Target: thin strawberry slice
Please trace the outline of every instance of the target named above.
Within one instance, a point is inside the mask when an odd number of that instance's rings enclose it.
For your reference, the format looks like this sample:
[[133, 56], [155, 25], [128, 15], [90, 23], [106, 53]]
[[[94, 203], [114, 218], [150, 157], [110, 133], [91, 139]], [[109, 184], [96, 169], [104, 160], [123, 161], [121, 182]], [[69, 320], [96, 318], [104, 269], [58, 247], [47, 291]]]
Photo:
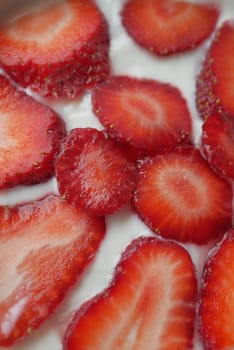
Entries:
[[50, 195], [42, 200], [16, 207], [8, 208], [0, 207], [0, 218], [1, 222], [0, 233], [0, 274], [1, 278], [0, 299], [0, 346], [9, 346], [30, 333], [51, 315], [55, 308], [63, 299], [68, 290], [77, 280], [84, 269], [93, 258], [105, 234], [105, 224], [103, 218], [91, 218], [84, 212], [70, 205], [65, 201], [54, 195]]
[[73, 320], [68, 327], [64, 340], [64, 350], [102, 350], [104, 341], [106, 350], [132, 349], [163, 350], [183, 350], [192, 349], [195, 312], [195, 303], [197, 287], [193, 264], [190, 257], [184, 248], [172, 242], [164, 242], [152, 237], [139, 237], [128, 246], [115, 270], [115, 275], [109, 287], [100, 294], [84, 304], [77, 312]]
[[231, 179], [234, 179], [234, 119], [228, 116], [223, 116], [217, 113], [212, 113], [206, 120], [203, 125], [202, 140], [202, 149], [203, 153], [212, 167], [219, 171], [223, 175]]
[[199, 151], [191, 147], [179, 147], [173, 151], [166, 152], [151, 158], [147, 158], [139, 164], [139, 179], [134, 196], [134, 202], [135, 208], [138, 214], [149, 227], [156, 233], [161, 235], [166, 238], [170, 238], [185, 242], [194, 242], [200, 244], [205, 243], [222, 235], [231, 224], [232, 212], [232, 189], [231, 185], [212, 171], [207, 163], [202, 157]]
[[215, 110], [219, 110], [234, 116], [234, 96], [233, 92], [234, 78], [234, 63], [233, 59], [234, 45], [234, 20], [229, 20], [224, 22], [222, 26], [217, 31], [214, 39], [212, 43], [197, 79], [196, 99], [197, 107], [203, 119], [205, 119]]
[[214, 248], [207, 261], [204, 269], [201, 294], [199, 305], [200, 330], [206, 350], [234, 349], [234, 335], [233, 331], [234, 327], [234, 296], [233, 292], [234, 288], [234, 261], [233, 257], [234, 253], [234, 231], [232, 228], [225, 236], [221, 243], [220, 243]]
[[66, 0], [61, 2], [57, 2], [35, 12], [26, 15], [0, 28], [0, 63], [2, 66], [12, 78], [24, 87], [28, 86], [43, 96], [64, 97], [72, 98], [78, 95], [87, 87], [93, 86], [96, 83], [104, 80], [109, 73], [109, 37], [107, 24], [102, 14], [92, 0]]
[[104, 83], [99, 85], [94, 89], [92, 102], [94, 112], [107, 130], [108, 134], [125, 144], [144, 151], [148, 153], [154, 153], [161, 148], [168, 147], [173, 147], [178, 144], [190, 141], [191, 127], [191, 117], [185, 100], [178, 89], [168, 84], [158, 82], [153, 80], [132, 78], [125, 76], [114, 76]]
[[38, 102], [12, 85], [6, 77], [0, 75], [0, 189], [20, 184], [31, 184], [41, 182], [51, 177], [54, 173], [54, 158], [59, 148], [60, 142], [65, 134], [65, 127], [64, 123], [54, 111]]
[[56, 176], [60, 193], [69, 201], [88, 210], [91, 215], [103, 215], [110, 214], [118, 210], [129, 201], [133, 193], [135, 184], [135, 166], [124, 156], [124, 150], [101, 131], [90, 128], [76, 128], [71, 131], [63, 143], [56, 164]]
[[210, 36], [215, 27], [219, 14], [219, 9], [215, 6], [211, 4], [197, 4], [186, 1], [162, 0], [145, 0], [142, 7], [142, 0], [128, 0], [122, 10], [122, 22], [129, 35], [140, 45], [156, 55], [168, 55], [192, 49], [200, 44]]

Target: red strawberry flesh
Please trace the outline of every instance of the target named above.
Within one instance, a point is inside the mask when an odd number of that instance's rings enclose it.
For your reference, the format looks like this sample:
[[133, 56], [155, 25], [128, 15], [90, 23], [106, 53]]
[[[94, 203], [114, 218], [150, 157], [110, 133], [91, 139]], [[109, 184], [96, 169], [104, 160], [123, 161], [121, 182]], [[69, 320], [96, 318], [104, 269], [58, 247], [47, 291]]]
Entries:
[[201, 3], [197, 4], [186, 1], [160, 0], [145, 0], [142, 7], [142, 0], [128, 0], [123, 7], [121, 14], [122, 16], [122, 22], [129, 35], [140, 45], [154, 54], [161, 55], [167, 55], [192, 49], [201, 43], [210, 36], [215, 27], [219, 14], [219, 10], [214, 5]]
[[51, 315], [55, 308], [63, 299], [68, 290], [77, 280], [84, 269], [94, 256], [104, 236], [105, 230], [105, 224], [102, 218], [92, 218], [82, 211], [77, 209], [58, 197], [51, 195], [42, 200], [16, 207], [8, 208], [0, 208], [1, 227], [0, 232], [0, 262], [1, 282], [2, 286], [0, 292], [0, 346], [10, 346], [36, 328]]
[[72, 130], [64, 141], [56, 163], [56, 175], [58, 182], [59, 191], [67, 200], [87, 210], [93, 215], [102, 215], [111, 214], [119, 209], [129, 201], [132, 196], [135, 186], [135, 166], [124, 156], [124, 150], [102, 132], [92, 128], [77, 128]]
[[177, 244], [170, 242], [164, 242], [152, 237], [140, 237], [131, 243], [123, 254], [116, 268], [113, 279], [109, 287], [100, 294], [87, 302], [78, 310], [65, 335], [64, 342], [64, 350], [95, 350], [103, 349], [103, 341], [107, 350], [128, 349], [137, 349], [180, 350], [192, 348], [195, 312], [195, 303], [197, 287], [193, 265], [187, 252]]
[[234, 275], [233, 277], [234, 263], [233, 257], [234, 251], [234, 231], [230, 230], [225, 236], [222, 242], [218, 244], [209, 256], [204, 269], [201, 296], [199, 305], [200, 327], [200, 331], [204, 344], [206, 350], [228, 349], [232, 349], [234, 345], [234, 336], [233, 332], [234, 326], [234, 297], [233, 293], [234, 285]]
[[234, 179], [234, 119], [227, 115], [222, 115], [213, 112], [206, 120], [203, 125], [202, 140], [202, 149], [203, 153], [206, 157], [212, 167], [213, 167], [223, 175], [231, 179]]
[[43, 96], [64, 97], [72, 98], [78, 95], [86, 88], [92, 86], [96, 83], [104, 80], [109, 73], [109, 59], [108, 55], [109, 45], [109, 37], [107, 24], [102, 14], [95, 4], [89, 0], [67, 0], [62, 2], [48, 5], [47, 7], [32, 13], [28, 14], [1, 28], [0, 33], [0, 64], [12, 78], [24, 87], [29, 86], [34, 90]]
[[213, 111], [218, 110], [228, 114], [234, 117], [234, 95], [233, 91], [234, 77], [234, 64], [233, 60], [234, 46], [234, 20], [228, 20], [223, 23], [221, 27], [217, 31], [215, 37], [208, 52], [200, 73], [197, 79], [197, 98], [196, 96], [197, 107], [202, 117], [206, 119]]
[[38, 102], [15, 87], [10, 82], [6, 77], [0, 75], [0, 188], [10, 187], [19, 184], [31, 184], [41, 182], [46, 180], [54, 174], [54, 158], [59, 148], [60, 142], [65, 134], [65, 127], [64, 123], [54, 111]]
[[179, 147], [173, 151], [163, 153], [151, 158], [147, 158], [140, 163], [139, 168], [139, 179], [134, 196], [134, 203], [137, 213], [152, 230], [166, 238], [170, 238], [185, 242], [192, 242], [200, 244], [206, 243], [210, 240], [221, 236], [231, 224], [232, 212], [232, 188], [230, 184], [216, 174], [210, 169], [208, 164], [202, 157], [199, 151], [191, 147]]
[[104, 83], [97, 86], [93, 92], [93, 109], [100, 121], [106, 129], [109, 135], [126, 145], [149, 153], [154, 153], [160, 149], [166, 147], [173, 147], [178, 144], [185, 143], [190, 141], [191, 127], [191, 117], [185, 100], [178, 89], [170, 85], [147, 79], [140, 79], [124, 76], [114, 76]]

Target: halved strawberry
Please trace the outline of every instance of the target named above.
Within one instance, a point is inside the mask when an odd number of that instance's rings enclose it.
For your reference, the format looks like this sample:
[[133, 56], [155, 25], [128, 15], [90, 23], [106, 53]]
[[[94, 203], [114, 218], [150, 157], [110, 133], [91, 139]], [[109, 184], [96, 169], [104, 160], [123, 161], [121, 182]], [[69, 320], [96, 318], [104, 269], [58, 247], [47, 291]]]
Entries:
[[203, 125], [202, 140], [202, 149], [203, 153], [207, 159], [211, 166], [218, 170], [221, 174], [234, 180], [234, 119], [226, 114], [226, 116], [213, 112], [206, 120]]
[[109, 287], [100, 294], [84, 304], [77, 312], [73, 320], [68, 327], [64, 340], [64, 350], [102, 350], [104, 341], [106, 350], [132, 349], [163, 350], [185, 350], [192, 349], [195, 312], [195, 303], [197, 287], [193, 264], [190, 257], [184, 248], [172, 242], [164, 242], [152, 237], [140, 237], [132, 242], [123, 254], [116, 268], [114, 277]]
[[77, 280], [81, 273], [94, 256], [105, 234], [105, 224], [103, 218], [91, 218], [84, 212], [70, 205], [65, 201], [54, 195], [50, 195], [42, 200], [16, 207], [8, 208], [0, 207], [0, 276], [1, 280], [0, 297], [0, 346], [9, 346], [30, 333], [33, 329], [38, 328], [43, 321], [48, 318], [64, 297], [67, 291]]
[[107, 24], [102, 14], [92, 0], [65, 0], [65, 1], [53, 3], [37, 11], [26, 15], [0, 28], [0, 64], [12, 78], [24, 87], [28, 86], [43, 96], [64, 97], [72, 98], [78, 95], [87, 87], [93, 86], [96, 83], [104, 80], [109, 73], [109, 58], [108, 54], [109, 46], [109, 37]]
[[188, 1], [160, 0], [144, 0], [144, 4], [141, 0], [128, 0], [124, 6], [121, 13], [122, 17], [122, 22], [129, 35], [140, 45], [154, 54], [161, 55], [167, 55], [192, 49], [201, 43], [210, 36], [215, 27], [219, 14], [218, 8], [212, 4], [192, 3]]
[[67, 200], [87, 210], [93, 215], [101, 215], [110, 214], [116, 211], [126, 204], [132, 196], [135, 184], [135, 166], [125, 157], [123, 149], [113, 141], [105, 136], [104, 131], [100, 131], [90, 128], [76, 128], [71, 131], [63, 143], [56, 164], [56, 175], [58, 182], [59, 191]]
[[0, 75], [0, 189], [18, 184], [31, 184], [43, 181], [47, 179], [54, 174], [54, 158], [59, 148], [60, 142], [65, 134], [65, 127], [64, 123], [54, 111], [38, 102], [15, 87], [10, 82], [6, 77]]
[[179, 147], [173, 151], [163, 153], [151, 158], [147, 158], [139, 164], [139, 179], [134, 196], [134, 203], [137, 213], [152, 230], [166, 238], [170, 238], [185, 242], [194, 242], [200, 244], [205, 243], [222, 235], [231, 224], [232, 212], [232, 189], [231, 185], [212, 171], [207, 163], [202, 157], [199, 151], [191, 147]]
[[221, 243], [218, 244], [209, 256], [204, 269], [203, 278], [203, 283], [199, 305], [200, 328], [200, 332], [202, 336], [206, 350], [215, 350], [234, 349], [234, 335], [233, 331], [234, 327], [234, 273], [234, 261], [233, 257], [234, 253], [234, 231], [232, 228], [225, 236]]
[[229, 20], [224, 22], [222, 26], [218, 29], [207, 55], [197, 79], [196, 98], [197, 107], [203, 119], [205, 119], [215, 110], [219, 110], [234, 116], [234, 95], [233, 91], [234, 79], [234, 63], [233, 59], [234, 47], [234, 20]]
[[152, 80], [146, 79], [140, 79], [124, 76], [114, 76], [107, 81], [99, 85], [94, 89], [92, 101], [94, 112], [107, 130], [108, 134], [125, 144], [147, 152], [154, 153], [161, 148], [168, 147], [173, 147], [178, 144], [190, 141], [191, 127], [191, 117], [185, 100], [177, 88], [167, 84]]

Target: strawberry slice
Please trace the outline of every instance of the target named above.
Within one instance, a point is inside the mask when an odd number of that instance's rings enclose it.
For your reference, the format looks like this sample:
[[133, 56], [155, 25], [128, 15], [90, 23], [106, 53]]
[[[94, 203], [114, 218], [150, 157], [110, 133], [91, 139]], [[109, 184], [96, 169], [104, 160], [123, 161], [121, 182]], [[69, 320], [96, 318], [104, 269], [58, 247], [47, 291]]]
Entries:
[[203, 285], [199, 304], [200, 328], [200, 332], [204, 341], [205, 349], [209, 350], [234, 349], [234, 335], [233, 331], [234, 327], [234, 296], [233, 292], [234, 288], [234, 277], [233, 273], [234, 269], [234, 261], [233, 257], [234, 253], [234, 231], [232, 228], [225, 236], [221, 243], [216, 246], [210, 254], [203, 273]]
[[41, 323], [51, 315], [55, 308], [62, 300], [69, 287], [75, 283], [86, 266], [94, 256], [105, 234], [105, 224], [103, 218], [91, 218], [84, 212], [77, 209], [55, 195], [50, 195], [42, 200], [16, 207], [8, 208], [0, 207], [0, 218], [1, 222], [0, 233], [0, 273], [1, 277], [0, 300], [0, 346], [9, 346], [39, 327]]
[[101, 215], [110, 214], [118, 210], [129, 201], [133, 193], [135, 182], [135, 166], [125, 157], [123, 149], [113, 141], [107, 138], [104, 132], [91, 128], [76, 128], [71, 131], [63, 143], [56, 164], [56, 176], [60, 193], [69, 201], [88, 210], [91, 215]]
[[59, 148], [60, 142], [65, 134], [65, 126], [63, 122], [54, 111], [38, 102], [12, 85], [6, 77], [0, 75], [0, 189], [20, 184], [31, 184], [43, 181], [47, 179], [54, 174], [54, 158]]
[[94, 89], [92, 101], [93, 105], [93, 111], [107, 130], [108, 134], [125, 144], [144, 151], [148, 153], [155, 153], [158, 149], [166, 147], [173, 147], [178, 144], [190, 141], [191, 127], [191, 117], [185, 100], [178, 89], [168, 84], [158, 82], [153, 80], [132, 78], [125, 76], [114, 76], [107, 81], [99, 85]]
[[100, 294], [84, 304], [77, 312], [74, 318], [68, 327], [64, 340], [64, 350], [92, 350], [102, 350], [104, 340], [106, 350], [133, 349], [161, 350], [165, 349], [182, 350], [192, 349], [195, 312], [195, 303], [197, 287], [193, 264], [186, 250], [173, 242], [164, 242], [152, 237], [140, 237], [132, 242], [127, 248], [115, 270], [115, 275], [109, 287]]
[[12, 78], [24, 87], [29, 86], [35, 91], [44, 96], [52, 96], [56, 98], [63, 97], [73, 98], [80, 94], [87, 87], [91, 87], [96, 83], [104, 80], [109, 73], [109, 37], [107, 25], [103, 15], [92, 0], [66, 0], [48, 5], [35, 12], [26, 15], [0, 28], [0, 64]]
[[123, 25], [131, 37], [140, 45], [152, 53], [158, 55], [168, 55], [192, 49], [200, 44], [210, 36], [215, 27], [219, 14], [219, 9], [212, 4], [192, 3], [188, 1], [160, 0], [144, 0], [144, 4], [142, 7], [142, 0], [128, 0], [124, 6], [121, 13]]
[[234, 119], [228, 116], [223, 116], [217, 113], [212, 113], [206, 120], [203, 125], [202, 140], [202, 149], [203, 153], [207, 159], [211, 166], [218, 170], [221, 174], [232, 179], [234, 179]]
[[134, 203], [137, 213], [152, 230], [166, 238], [170, 238], [185, 242], [194, 242], [200, 244], [205, 243], [222, 235], [231, 224], [232, 212], [232, 186], [213, 172], [197, 150], [192, 147], [179, 147], [173, 151], [163, 153], [151, 158], [147, 158], [139, 164], [139, 179], [134, 196]]
[[205, 119], [215, 110], [219, 110], [234, 116], [234, 97], [233, 93], [234, 75], [234, 64], [233, 60], [234, 44], [234, 20], [229, 20], [224, 22], [222, 26], [218, 29], [207, 55], [197, 79], [196, 98], [197, 107], [203, 119]]

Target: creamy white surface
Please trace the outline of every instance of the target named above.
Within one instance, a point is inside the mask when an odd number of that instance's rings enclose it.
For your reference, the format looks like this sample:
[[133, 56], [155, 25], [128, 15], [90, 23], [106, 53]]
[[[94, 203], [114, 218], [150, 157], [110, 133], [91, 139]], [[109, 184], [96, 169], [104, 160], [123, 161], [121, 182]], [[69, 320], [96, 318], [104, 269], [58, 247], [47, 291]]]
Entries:
[[[15, 350], [62, 350], [62, 333], [73, 311], [78, 308], [80, 304], [102, 290], [110, 281], [114, 267], [117, 263], [121, 253], [132, 239], [142, 235], [151, 235], [150, 231], [127, 207], [115, 215], [107, 217], [107, 235], [96, 258], [87, 270], [80, 282], [71, 291], [63, 303], [52, 317], [37, 331], [21, 343], [11, 348]], [[199, 66], [202, 61], [209, 42], [208, 40], [196, 50], [166, 58], [157, 58], [135, 44], [122, 27], [118, 14], [124, 2], [120, 0], [97, 0], [97, 3], [106, 16], [109, 22], [111, 39], [111, 60], [114, 74], [127, 74], [132, 76], [156, 79], [165, 82], [169, 82], [180, 88], [188, 103], [193, 120], [194, 141], [199, 142], [201, 122], [196, 111], [194, 94], [195, 84], [195, 78], [199, 70]], [[91, 111], [90, 93], [87, 93], [81, 100], [77, 100], [70, 103], [60, 102], [51, 104], [65, 120], [68, 130], [77, 127], [91, 126], [101, 129], [101, 125]], [[34, 186], [21, 186], [8, 190], [0, 191], [0, 204], [12, 205], [24, 201], [36, 199], [48, 193], [57, 191], [56, 180], [52, 179], [46, 183]], [[186, 247], [190, 252], [197, 269], [198, 279], [208, 250], [208, 246], [187, 245]], [[222, 8], [222, 14], [219, 21], [220, 24], [224, 19], [234, 17], [234, 0], [211, 1], [211, 3], [219, 3]], [[194, 349], [199, 350], [204, 349], [196, 334]]]

